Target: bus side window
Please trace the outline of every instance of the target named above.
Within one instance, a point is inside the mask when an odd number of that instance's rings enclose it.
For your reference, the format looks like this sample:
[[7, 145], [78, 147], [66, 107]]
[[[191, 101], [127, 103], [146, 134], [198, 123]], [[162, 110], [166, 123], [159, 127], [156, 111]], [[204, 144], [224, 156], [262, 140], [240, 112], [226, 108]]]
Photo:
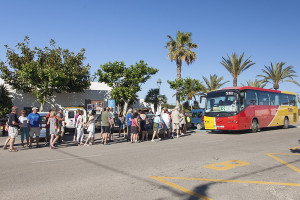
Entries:
[[270, 101], [268, 92], [264, 92], [261, 91], [257, 92], [259, 96], [259, 105], [270, 105]]
[[280, 105], [289, 105], [289, 101], [288, 96], [287, 94], [280, 94]]
[[279, 106], [280, 105], [279, 102], [279, 94], [277, 93], [270, 93], [270, 105], [275, 106]]
[[258, 103], [257, 92], [252, 90], [248, 90], [246, 93], [246, 104], [247, 106], [252, 105], [258, 105]]
[[292, 95], [288, 95], [289, 101], [289, 105], [291, 106], [295, 106], [296, 104], [296, 96]]

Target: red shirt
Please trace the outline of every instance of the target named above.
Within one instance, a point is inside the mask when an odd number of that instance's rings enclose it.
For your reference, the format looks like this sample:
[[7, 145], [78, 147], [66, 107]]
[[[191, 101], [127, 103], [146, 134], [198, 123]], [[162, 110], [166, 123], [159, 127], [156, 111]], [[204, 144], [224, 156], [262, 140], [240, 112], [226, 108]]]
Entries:
[[46, 116], [45, 120], [46, 126], [44, 127], [49, 128], [50, 128], [50, 122], [48, 125], [47, 123], [50, 116], [50, 114], [49, 112]]

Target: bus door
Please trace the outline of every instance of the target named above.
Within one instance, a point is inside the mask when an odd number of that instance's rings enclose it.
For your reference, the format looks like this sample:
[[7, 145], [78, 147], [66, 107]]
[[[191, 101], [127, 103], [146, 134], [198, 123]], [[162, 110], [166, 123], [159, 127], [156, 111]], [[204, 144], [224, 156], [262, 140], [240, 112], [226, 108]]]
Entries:
[[258, 99], [256, 91], [251, 90], [247, 90], [246, 93], [246, 105], [247, 109], [245, 109], [245, 117], [244, 121], [245, 121], [247, 127], [245, 128], [249, 129], [251, 128], [251, 124], [252, 120], [256, 115], [257, 117], [256, 113], [255, 106], [258, 105]]

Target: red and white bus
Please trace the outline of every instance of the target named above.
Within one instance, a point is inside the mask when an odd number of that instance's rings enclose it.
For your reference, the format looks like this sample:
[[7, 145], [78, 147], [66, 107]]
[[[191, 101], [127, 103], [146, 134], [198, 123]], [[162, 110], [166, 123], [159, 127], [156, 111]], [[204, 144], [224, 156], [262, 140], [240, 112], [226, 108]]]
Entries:
[[205, 129], [210, 130], [244, 130], [249, 129], [253, 132], [257, 132], [261, 128], [279, 126], [287, 129], [289, 124], [294, 124], [298, 122], [298, 112], [297, 97], [295, 93], [252, 87], [245, 86], [247, 87], [231, 87], [209, 92], [206, 97], [206, 106], [204, 116], [204, 121]]

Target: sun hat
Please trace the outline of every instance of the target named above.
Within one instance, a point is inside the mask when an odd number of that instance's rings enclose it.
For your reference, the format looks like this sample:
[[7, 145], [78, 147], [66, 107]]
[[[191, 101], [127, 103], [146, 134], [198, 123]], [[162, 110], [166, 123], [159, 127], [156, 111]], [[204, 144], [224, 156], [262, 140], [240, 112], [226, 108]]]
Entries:
[[33, 107], [32, 110], [33, 111], [34, 110], [38, 110], [38, 108], [37, 107]]

